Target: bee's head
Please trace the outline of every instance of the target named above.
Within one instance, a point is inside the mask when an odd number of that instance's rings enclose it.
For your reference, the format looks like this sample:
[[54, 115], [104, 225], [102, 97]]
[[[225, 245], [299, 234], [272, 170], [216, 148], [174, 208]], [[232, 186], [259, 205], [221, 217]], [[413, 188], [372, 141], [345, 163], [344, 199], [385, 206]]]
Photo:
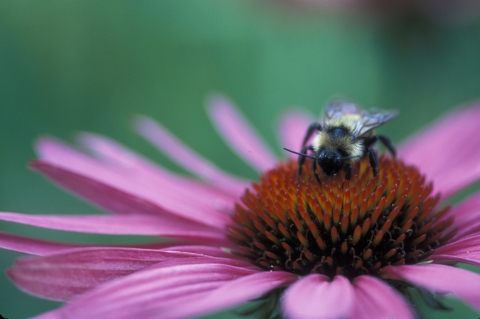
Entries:
[[334, 175], [342, 168], [343, 164], [343, 160], [341, 155], [338, 151], [330, 149], [320, 151], [317, 157], [317, 160], [324, 173], [328, 176]]

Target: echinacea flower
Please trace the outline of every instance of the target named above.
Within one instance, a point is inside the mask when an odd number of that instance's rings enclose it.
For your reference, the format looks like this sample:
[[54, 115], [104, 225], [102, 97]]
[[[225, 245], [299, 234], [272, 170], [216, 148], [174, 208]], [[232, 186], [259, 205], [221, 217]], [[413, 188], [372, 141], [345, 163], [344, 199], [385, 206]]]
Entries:
[[[222, 310], [264, 296], [257, 310], [263, 318], [274, 312], [278, 303], [281, 313], [287, 318], [416, 318], [409, 291], [414, 289], [435, 304], [434, 295], [449, 295], [459, 298], [480, 310], [480, 275], [454, 266], [457, 262], [480, 266], [480, 193], [453, 207], [444, 206], [445, 200], [480, 178], [480, 149], [477, 135], [480, 104], [452, 113], [399, 147], [399, 160], [381, 154], [378, 175], [374, 177], [368, 162], [362, 161], [355, 165], [354, 175], [347, 182], [343, 173], [317, 181], [307, 164], [301, 176], [297, 176], [296, 157], [280, 162], [247, 122], [227, 100], [219, 96], [210, 102], [209, 113], [215, 126], [240, 157], [261, 173], [259, 182], [253, 183], [226, 173], [185, 146], [163, 127], [148, 118], [139, 118], [136, 123], [138, 131], [167, 155], [199, 178], [198, 180], [172, 174], [130, 150], [104, 137], [91, 134], [82, 134], [79, 141], [90, 152], [84, 153], [51, 138], [43, 138], [36, 144], [40, 159], [31, 163], [31, 167], [66, 189], [111, 212], [107, 215], [83, 216], [28, 215], [6, 212], [0, 213], [1, 220], [45, 228], [84, 233], [150, 235], [171, 238], [170, 242], [125, 246], [86, 246], [43, 241], [4, 233], [0, 234], [0, 247], [34, 255], [19, 259], [7, 274], [19, 288], [35, 296], [67, 302], [63, 307], [41, 315], [37, 318], [185, 318]], [[312, 118], [296, 110], [285, 115], [280, 126], [282, 147], [297, 148]]]

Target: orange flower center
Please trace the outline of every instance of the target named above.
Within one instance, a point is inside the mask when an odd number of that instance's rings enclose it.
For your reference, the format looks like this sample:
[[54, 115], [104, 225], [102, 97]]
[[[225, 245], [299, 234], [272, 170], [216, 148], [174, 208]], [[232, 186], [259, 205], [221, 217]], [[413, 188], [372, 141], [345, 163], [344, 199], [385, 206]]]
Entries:
[[282, 270], [300, 274], [319, 273], [332, 277], [339, 273], [351, 278], [364, 274], [377, 274], [382, 267], [389, 265], [415, 264], [424, 260], [438, 247], [454, 235], [454, 231], [448, 230], [454, 219], [442, 219], [449, 207], [437, 210], [438, 196], [432, 196], [432, 183], [426, 184], [425, 179], [415, 167], [406, 165], [401, 161], [382, 155], [379, 159], [379, 174], [374, 177], [369, 162], [365, 159], [354, 164], [354, 173], [350, 180], [345, 180], [345, 172], [341, 171], [337, 176], [329, 177], [319, 172], [320, 183], [315, 179], [309, 162], [305, 164], [302, 176], [297, 176], [297, 161], [284, 162], [261, 176], [260, 181], [245, 192], [236, 206], [233, 218], [236, 224], [229, 227], [229, 238], [239, 245], [235, 253], [242, 255], [254, 264], [269, 270]]

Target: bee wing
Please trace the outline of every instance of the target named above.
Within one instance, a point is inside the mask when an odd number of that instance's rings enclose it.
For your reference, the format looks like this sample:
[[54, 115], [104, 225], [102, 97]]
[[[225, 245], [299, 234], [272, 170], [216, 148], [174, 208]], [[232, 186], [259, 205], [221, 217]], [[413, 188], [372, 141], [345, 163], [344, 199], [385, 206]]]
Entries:
[[361, 119], [357, 122], [354, 129], [352, 133], [353, 136], [358, 137], [363, 135], [373, 129], [389, 121], [398, 115], [398, 111], [384, 111], [372, 109], [367, 111], [361, 111], [360, 116], [361, 114]]
[[339, 100], [337, 101], [333, 101], [327, 105], [326, 110], [325, 124], [326, 123], [338, 120], [342, 118], [344, 115], [349, 114], [361, 114], [361, 110], [354, 104], [349, 102]]

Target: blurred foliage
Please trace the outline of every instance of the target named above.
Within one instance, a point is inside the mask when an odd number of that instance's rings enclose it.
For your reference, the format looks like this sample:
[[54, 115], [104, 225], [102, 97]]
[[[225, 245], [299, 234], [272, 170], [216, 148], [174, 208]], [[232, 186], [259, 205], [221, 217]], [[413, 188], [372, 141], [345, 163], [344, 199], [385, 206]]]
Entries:
[[[284, 6], [272, 1], [201, 1], [187, 0], [139, 1], [6, 1], [0, 3], [0, 210], [39, 214], [83, 214], [100, 213], [97, 209], [65, 193], [25, 167], [27, 162], [35, 157], [32, 145], [36, 137], [46, 134], [71, 142], [75, 142], [75, 132], [92, 131], [114, 138], [174, 171], [185, 173], [131, 131], [131, 120], [135, 114], [145, 114], [158, 120], [194, 149], [226, 170], [255, 179], [257, 174], [234, 155], [216, 134], [204, 112], [204, 101], [211, 93], [222, 92], [234, 101], [268, 142], [283, 156], [275, 131], [278, 118], [283, 110], [301, 105], [317, 116], [328, 100], [337, 96], [347, 97], [365, 106], [401, 110], [401, 116], [384, 129], [397, 143], [450, 109], [480, 97], [480, 21], [455, 26], [427, 25], [421, 22], [393, 24]], [[58, 307], [58, 303], [41, 300], [22, 293], [2, 275], [0, 281], [0, 313], [9, 318], [23, 318]], [[1, 222], [1, 230], [51, 240], [88, 243], [123, 243], [148, 239], [75, 234], [37, 229]], [[454, 313], [431, 315], [436, 318], [476, 318], [475, 312], [458, 302], [449, 300], [448, 305], [456, 304]], [[0, 269], [6, 269], [19, 254], [0, 249]], [[209, 318], [226, 318], [226, 313]], [[229, 318], [238, 318], [233, 312], [228, 312]]]

